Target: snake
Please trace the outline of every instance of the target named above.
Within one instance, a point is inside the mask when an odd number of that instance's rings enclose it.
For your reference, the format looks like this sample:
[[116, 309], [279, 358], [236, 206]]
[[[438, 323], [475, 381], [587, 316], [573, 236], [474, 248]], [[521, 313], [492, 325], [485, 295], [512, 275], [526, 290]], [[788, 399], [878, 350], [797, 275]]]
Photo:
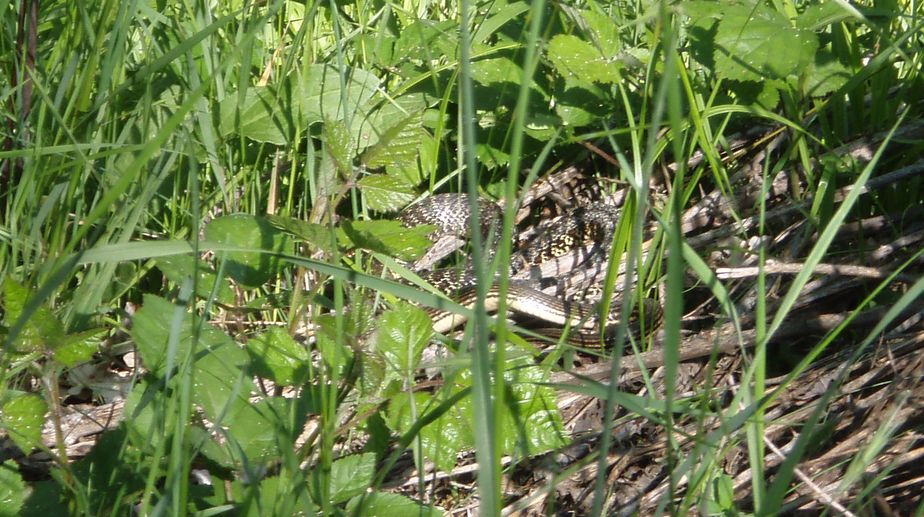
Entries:
[[[506, 273], [511, 278], [506, 291], [506, 306], [511, 312], [551, 327], [540, 332], [547, 337], [557, 339], [567, 328], [567, 341], [577, 344], [601, 346], [621, 323], [619, 316], [611, 313], [602, 317], [594, 305], [565, 299], [562, 295], [544, 293], [541, 278], [537, 278], [534, 269], [543, 263], [589, 247], [590, 251], [579, 254], [572, 267], [599, 268], [608, 255], [619, 214], [618, 208], [600, 203], [573, 208], [560, 217], [536, 231], [535, 235], [513, 253]], [[485, 261], [491, 261], [502, 237], [500, 229], [503, 213], [497, 204], [482, 198], [477, 199], [480, 217], [478, 224], [472, 226], [471, 205], [467, 194], [436, 194], [406, 208], [396, 217], [404, 226], [431, 225], [435, 227], [429, 236], [437, 251], [419, 260], [411, 269], [429, 269], [419, 274], [422, 278], [461, 306], [473, 309], [477, 298], [477, 279], [469, 258], [461, 266], [436, 268], [440, 261], [467, 241], [473, 226], [481, 231], [482, 240], [486, 243]], [[648, 329], [652, 330], [660, 325], [661, 311], [657, 303], [649, 299], [643, 299], [642, 314], [634, 310], [629, 322], [631, 334], [640, 335], [642, 315]], [[437, 308], [426, 308], [426, 312], [433, 322], [434, 331], [445, 334], [457, 329], [468, 321], [465, 315]], [[491, 314], [496, 313], [502, 302], [499, 283], [496, 278], [488, 288], [484, 302], [485, 311]]]

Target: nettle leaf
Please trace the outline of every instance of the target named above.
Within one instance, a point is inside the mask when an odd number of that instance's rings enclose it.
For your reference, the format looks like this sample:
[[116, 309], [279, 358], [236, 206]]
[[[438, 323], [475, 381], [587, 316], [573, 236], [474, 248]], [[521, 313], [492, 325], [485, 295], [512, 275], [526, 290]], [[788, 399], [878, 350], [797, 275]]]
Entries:
[[325, 252], [332, 252], [336, 243], [336, 230], [330, 227], [321, 224], [311, 223], [296, 218], [273, 215], [267, 215], [266, 218], [276, 227], [312, 245]]
[[395, 307], [382, 313], [379, 319], [377, 350], [384, 358], [388, 369], [403, 378], [411, 378], [419, 364], [423, 350], [427, 345], [433, 333], [431, 319], [422, 309], [406, 303], [398, 303]]
[[[471, 433], [472, 410], [470, 397], [466, 397], [448, 409], [420, 431], [419, 440], [414, 441], [415, 458], [421, 453], [441, 470], [450, 471], [454, 467], [459, 451], [474, 446], [474, 439]], [[436, 396], [418, 392], [414, 393], [400, 392], [394, 395], [390, 400], [386, 417], [386, 422], [391, 429], [400, 434], [406, 433], [424, 414], [438, 406], [440, 399], [448, 394], [444, 391]]]
[[833, 1], [822, 1], [812, 3], [806, 7], [804, 11], [797, 16], [794, 21], [798, 27], [812, 31], [819, 31], [833, 24], [849, 19], [853, 18], [852, 13], [837, 2]]
[[361, 248], [395, 257], [404, 260], [413, 260], [419, 258], [432, 244], [427, 236], [436, 228], [432, 225], [420, 225], [413, 228], [406, 228], [399, 221], [390, 220], [348, 221], [344, 220], [342, 227], [345, 234], [355, 247]]
[[822, 49], [816, 54], [813, 66], [809, 68], [806, 75], [804, 87], [807, 94], [815, 97], [824, 96], [841, 88], [853, 75], [851, 71], [844, 65], [828, 50]]
[[412, 185], [403, 179], [395, 176], [378, 174], [364, 177], [358, 181], [357, 185], [365, 197], [366, 202], [370, 209], [381, 212], [389, 212], [399, 210], [415, 199]]
[[519, 85], [523, 75], [523, 70], [517, 63], [510, 59], [505, 57], [498, 57], [478, 60], [472, 63], [472, 79], [481, 84], [487, 86], [498, 84], [509, 83], [515, 85]]
[[29, 493], [16, 464], [13, 460], [7, 460], [0, 465], [0, 513], [3, 517], [19, 515], [25, 501], [26, 495]]
[[576, 127], [586, 126], [598, 120], [608, 112], [599, 87], [591, 83], [575, 78], [567, 81], [568, 87], [559, 94], [555, 107], [555, 111], [564, 125]]
[[811, 32], [793, 27], [784, 15], [768, 7], [759, 6], [753, 9], [742, 5], [729, 8], [719, 23], [715, 38], [715, 72], [722, 77], [744, 81], [750, 80], [779, 79], [801, 71], [813, 61], [818, 44], [817, 37]]
[[46, 413], [48, 409], [47, 403], [39, 395], [28, 393], [21, 393], [13, 396], [4, 402], [0, 411], [0, 424], [7, 434], [24, 453], [29, 454], [33, 448], [41, 444], [41, 433]]
[[[271, 224], [266, 218], [243, 214], [235, 214], [216, 218], [209, 223], [205, 230], [206, 239], [218, 243], [235, 245], [239, 247], [281, 253], [292, 253], [292, 243], [286, 235]], [[232, 279], [246, 287], [257, 288], [281, 271], [282, 264], [278, 257], [257, 251], [249, 252], [226, 252], [219, 254], [229, 259], [224, 269]]]
[[560, 75], [566, 79], [573, 78], [581, 78], [588, 81], [604, 83], [614, 83], [620, 80], [620, 63], [605, 56], [594, 46], [576, 36], [570, 35], [557, 35], [550, 40], [548, 47], [548, 56]]
[[[41, 304], [31, 315], [13, 342], [14, 349], [18, 352], [48, 351], [53, 350], [63, 342], [64, 336], [63, 326], [54, 314], [48, 307]], [[25, 286], [8, 277], [4, 282], [3, 289], [3, 299], [5, 312], [3, 320], [5, 326], [9, 328], [13, 326], [23, 313], [28, 301], [34, 293]]]
[[361, 120], [359, 126], [362, 139], [357, 142], [359, 151], [376, 145], [384, 134], [391, 128], [399, 124], [409, 117], [420, 114], [422, 121], [425, 114], [429, 113], [427, 109], [438, 103], [440, 99], [422, 92], [415, 92], [384, 100], [378, 108], [374, 110], [370, 116]]
[[458, 26], [454, 20], [447, 20], [439, 22], [421, 19], [407, 25], [400, 35], [394, 47], [394, 55], [419, 63], [427, 63], [445, 58], [453, 59], [458, 51]]
[[406, 117], [387, 129], [380, 135], [378, 143], [370, 147], [363, 153], [361, 160], [368, 168], [375, 169], [386, 167], [416, 168], [418, 150], [421, 143], [422, 121], [422, 112], [417, 112]]
[[338, 172], [344, 177], [348, 177], [352, 172], [352, 147], [349, 132], [345, 125], [342, 121], [334, 120], [326, 120], [323, 125], [324, 145], [324, 151], [331, 159]]
[[103, 337], [109, 331], [104, 328], [96, 328], [77, 333], [64, 336], [62, 344], [54, 350], [53, 357], [62, 364], [68, 367], [72, 367], [80, 363], [89, 361], [99, 349]]
[[304, 383], [308, 380], [310, 356], [304, 346], [298, 343], [282, 328], [272, 327], [247, 341], [246, 347], [251, 356], [256, 374], [270, 379], [278, 385], [285, 386], [299, 385]]
[[386, 492], [375, 492], [358, 496], [349, 501], [346, 508], [348, 515], [361, 515], [365, 517], [403, 517], [407, 516], [424, 517], [441, 517], [445, 514], [434, 506], [422, 504], [403, 495]]
[[593, 42], [597, 48], [599, 48], [604, 55], [610, 58], [616, 57], [619, 53], [622, 47], [619, 37], [619, 32], [621, 25], [609, 15], [604, 13], [587, 10], [575, 10], [578, 16], [582, 19], [590, 33]]
[[[339, 504], [363, 493], [372, 483], [376, 468], [376, 457], [374, 453], [366, 453], [347, 456], [334, 461], [331, 465], [330, 480], [330, 497], [332, 503]], [[317, 476], [319, 471], [314, 469], [311, 476]]]
[[510, 361], [504, 375], [509, 386], [507, 403], [511, 409], [502, 416], [507, 422], [502, 428], [512, 432], [505, 433], [504, 451], [509, 454], [515, 453], [531, 456], [562, 447], [568, 443], [567, 434], [564, 429], [558, 409], [556, 391], [545, 383], [550, 381], [548, 369], [535, 365], [531, 357], [521, 356]]
[[208, 298], [217, 284], [215, 299], [223, 303], [230, 304], [234, 302], [234, 293], [231, 287], [227, 282], [218, 280], [217, 276], [210, 263], [190, 254], [191, 255], [177, 255], [157, 258], [155, 265], [168, 280], [179, 286], [194, 275], [196, 276], [195, 288], [196, 295], [200, 298]]
[[250, 88], [244, 93], [243, 100], [233, 91], [219, 103], [220, 118], [219, 127], [222, 135], [226, 137], [233, 134], [237, 134], [255, 141], [283, 146], [294, 138], [294, 127], [290, 112], [280, 101], [275, 89], [270, 87], [259, 87], [255, 86]]
[[293, 105], [299, 113], [300, 120], [307, 125], [326, 120], [345, 120], [348, 114], [353, 118], [364, 113], [364, 108], [379, 87], [380, 81], [374, 74], [362, 69], [350, 67], [339, 68], [331, 64], [315, 64], [308, 67], [295, 78]]

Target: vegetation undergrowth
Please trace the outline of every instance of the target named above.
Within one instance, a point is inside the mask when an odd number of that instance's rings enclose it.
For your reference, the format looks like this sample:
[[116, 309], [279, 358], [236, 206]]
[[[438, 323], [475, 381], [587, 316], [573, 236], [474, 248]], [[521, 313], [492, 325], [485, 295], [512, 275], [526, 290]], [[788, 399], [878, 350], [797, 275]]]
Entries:
[[[213, 2], [22, 1], [1, 3], [0, 256], [2, 291], [0, 422], [6, 438], [0, 474], [0, 514], [434, 515], [474, 508], [487, 515], [502, 512], [769, 514], [800, 509], [865, 514], [882, 505], [924, 514], [907, 458], [923, 445], [906, 434], [921, 422], [919, 368], [889, 380], [901, 395], [874, 415], [882, 424], [831, 467], [825, 454], [863, 434], [838, 427], [839, 397], [860, 392], [853, 371], [914, 341], [922, 329], [908, 313], [921, 312], [921, 262], [924, 10], [915, 2], [713, 1], [616, 3], [491, 1]], [[527, 222], [541, 222], [555, 200], [577, 203], [584, 187], [621, 207], [601, 288], [603, 312], [618, 311], [624, 323], [656, 299], [665, 323], [636, 336], [622, 324], [606, 350], [577, 350], [565, 340], [537, 343], [530, 331], [507, 322], [505, 297], [497, 313], [462, 306], [435, 290], [407, 265], [429, 249], [431, 226], [405, 228], [393, 218], [402, 208], [438, 192], [463, 192], [504, 203], [499, 250], [485, 256], [476, 217], [466, 256], [472, 257], [482, 304], [491, 285], [506, 293], [523, 202], [544, 180], [578, 169], [582, 185], [567, 184], [526, 209]], [[597, 400], [600, 418], [582, 434], [563, 414], [567, 396]], [[427, 306], [471, 316], [459, 335], [435, 336]], [[780, 405], [817, 372], [820, 389], [799, 411]], [[711, 345], [703, 355], [689, 357], [693, 335]], [[811, 484], [799, 464], [827, 466]], [[779, 450], [781, 427], [793, 431], [783, 456]], [[621, 472], [619, 453], [641, 466]], [[822, 472], [839, 473], [820, 490]], [[794, 328], [818, 316], [810, 332]], [[655, 352], [661, 369], [644, 367]]]

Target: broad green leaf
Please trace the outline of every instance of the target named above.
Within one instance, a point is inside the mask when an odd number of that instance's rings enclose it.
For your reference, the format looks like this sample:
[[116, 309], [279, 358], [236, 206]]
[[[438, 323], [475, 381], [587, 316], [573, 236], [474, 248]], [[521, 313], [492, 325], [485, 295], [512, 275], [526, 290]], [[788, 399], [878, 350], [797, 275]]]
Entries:
[[20, 474], [16, 463], [12, 460], [7, 460], [0, 465], [0, 517], [14, 517], [19, 515], [24, 503], [27, 491], [27, 487]]
[[331, 159], [336, 169], [342, 177], [349, 177], [352, 172], [352, 148], [348, 131], [344, 123], [339, 120], [325, 120], [323, 125], [324, 145], [324, 151]]
[[349, 67], [339, 68], [331, 64], [315, 64], [307, 67], [295, 80], [293, 105], [299, 113], [300, 119], [305, 126], [324, 121], [341, 121], [361, 115], [367, 104], [379, 86], [379, 80], [373, 73], [357, 68]]
[[388, 492], [374, 492], [354, 497], [347, 505], [347, 512], [352, 515], [360, 515], [364, 517], [404, 517], [408, 516], [421, 517], [441, 517], [444, 513], [437, 507], [422, 504], [402, 495]]
[[550, 41], [548, 47], [548, 56], [558, 72], [565, 80], [577, 78], [587, 81], [605, 83], [614, 83], [619, 81], [621, 64], [616, 60], [602, 55], [599, 50], [577, 36], [569, 35], [556, 35]]
[[165, 441], [171, 440], [178, 418], [188, 418], [176, 411], [168, 412], [162, 416], [163, 406], [167, 398], [163, 392], [163, 384], [149, 377], [142, 377], [132, 388], [125, 400], [124, 411], [125, 418], [124, 425], [131, 444], [146, 454], [152, 454]]
[[199, 334], [199, 340], [193, 374], [193, 401], [201, 407], [209, 418], [216, 422], [222, 415], [249, 405], [249, 397], [254, 390], [253, 381], [248, 373], [249, 357], [228, 335], [209, 325], [204, 325]]
[[434, 115], [428, 109], [439, 102], [439, 98], [420, 92], [415, 92], [402, 95], [392, 99], [388, 98], [382, 101], [379, 107], [373, 111], [371, 116], [361, 121], [359, 134], [360, 138], [356, 142], [360, 151], [378, 144], [383, 135], [390, 129], [401, 123], [410, 117], [419, 114], [423, 123], [425, 114]]
[[400, 178], [388, 175], [377, 174], [364, 177], [357, 182], [358, 186], [363, 194], [370, 209], [382, 212], [396, 211], [414, 200], [415, 196], [412, 185]]
[[41, 435], [45, 414], [48, 409], [46, 402], [37, 394], [20, 393], [5, 401], [0, 412], [0, 423], [7, 434], [22, 451], [27, 454], [41, 442]]
[[346, 237], [350, 239], [355, 247], [377, 252], [404, 260], [413, 260], [419, 258], [432, 244], [427, 236], [436, 228], [432, 225], [421, 225], [411, 228], [404, 227], [400, 222], [392, 220], [372, 220], [354, 221], [344, 220], [342, 228]]
[[420, 361], [422, 352], [429, 342], [433, 332], [431, 320], [423, 310], [406, 303], [398, 303], [394, 308], [383, 312], [379, 318], [378, 336], [376, 349], [385, 359], [388, 370], [404, 378], [412, 377]]
[[492, 11], [496, 10], [496, 12], [490, 12], [487, 19], [481, 22], [473, 36], [472, 40], [481, 43], [488, 43], [488, 40], [499, 28], [512, 20], [522, 20], [521, 16], [529, 10], [529, 5], [525, 2], [519, 1], [507, 4], [499, 3], [493, 4]]
[[599, 48], [603, 55], [609, 58], [615, 58], [619, 53], [622, 47], [619, 37], [620, 23], [614, 23], [614, 20], [611, 16], [604, 13], [587, 10], [582, 10], [580, 13], [590, 29], [595, 44]]
[[335, 461], [331, 464], [330, 481], [330, 497], [332, 503], [339, 504], [361, 494], [371, 485], [376, 469], [376, 454], [366, 453], [346, 456]]
[[103, 336], [107, 333], [107, 329], [99, 328], [95, 329], [91, 329], [75, 334], [69, 334], [64, 336], [62, 344], [54, 350], [53, 355], [56, 360], [68, 367], [72, 367], [80, 363], [89, 361], [99, 349], [101, 342]]
[[[234, 214], [216, 218], [209, 223], [205, 230], [206, 239], [215, 242], [235, 245], [240, 247], [282, 253], [292, 253], [292, 243], [285, 234], [273, 226], [266, 218], [253, 216], [248, 214]], [[229, 257], [224, 269], [230, 277], [244, 286], [253, 288], [258, 287], [278, 273], [282, 267], [279, 259], [268, 254], [255, 251], [253, 252], [228, 252], [221, 255]]]
[[[288, 426], [295, 407], [295, 400], [279, 397], [268, 397], [251, 404], [241, 405], [235, 413], [226, 417], [222, 425], [226, 427], [229, 439], [235, 442], [231, 449], [231, 455], [246, 464], [260, 463], [279, 457], [283, 447], [292, 447], [296, 434]], [[238, 454], [243, 454], [245, 458], [240, 458]], [[301, 418], [295, 420], [300, 422]]]
[[218, 282], [218, 288], [215, 298], [221, 303], [234, 304], [234, 292], [227, 281], [219, 281], [211, 264], [190, 254], [159, 257], [156, 261], [156, 266], [171, 282], [180, 287], [187, 279], [196, 275], [195, 287], [197, 296], [204, 299], [212, 295], [212, 291]]
[[[450, 471], [455, 465], [457, 456], [460, 451], [474, 446], [474, 440], [471, 433], [472, 412], [470, 398], [466, 397], [420, 431], [419, 439], [413, 442], [414, 451], [423, 453], [424, 457], [433, 462], [439, 470]], [[444, 392], [437, 396], [424, 393], [409, 393], [402, 391], [390, 398], [386, 421], [390, 428], [401, 435], [408, 432], [417, 421], [432, 408], [437, 406]]]
[[239, 99], [237, 93], [232, 92], [222, 100], [219, 106], [220, 114], [220, 121], [219, 125], [222, 135], [226, 137], [232, 134], [236, 134], [258, 142], [270, 143], [277, 145], [284, 145], [295, 137], [291, 116], [287, 107], [280, 101], [276, 91], [269, 87], [262, 87], [252, 86], [245, 92], [243, 100]]
[[305, 347], [296, 342], [283, 328], [272, 327], [247, 341], [247, 349], [250, 353], [256, 374], [270, 379], [278, 385], [289, 386], [302, 384], [307, 381], [310, 357]]
[[[317, 248], [325, 252], [332, 252], [334, 247], [337, 243], [336, 230], [324, 225], [311, 223], [296, 218], [271, 215], [265, 216], [274, 226], [287, 232]], [[330, 237], [333, 232], [334, 238]]]
[[819, 31], [833, 24], [852, 18], [853, 14], [849, 11], [841, 4], [835, 1], [818, 1], [810, 3], [800, 15], [796, 17], [794, 21], [798, 27], [812, 31]]
[[805, 82], [805, 93], [814, 97], [818, 97], [827, 95], [835, 91], [845, 84], [853, 75], [849, 69], [840, 62], [837, 59], [830, 51], [823, 49], [816, 54], [813, 66], [808, 69], [807, 76]]
[[303, 482], [299, 484], [295, 479], [274, 476], [261, 478], [259, 482], [236, 480], [231, 483], [232, 498], [238, 504], [233, 510], [234, 515], [244, 517], [254, 517], [292, 515], [319, 515], [308, 492], [307, 484]]
[[394, 55], [421, 64], [444, 59], [454, 59], [458, 51], [458, 24], [453, 20], [447, 20], [440, 22], [436, 22], [428, 20], [418, 20], [407, 25], [400, 35], [394, 49]]
[[[47, 351], [54, 350], [64, 339], [64, 333], [63, 326], [50, 309], [42, 305], [30, 315], [29, 319], [18, 334], [13, 342], [14, 349], [18, 352]], [[23, 313], [25, 306], [32, 294], [31, 290], [11, 278], [7, 278], [3, 283], [4, 326], [12, 327]]]
[[721, 77], [744, 81], [760, 81], [766, 79], [781, 79], [791, 74], [800, 72], [812, 62], [818, 45], [817, 37], [811, 32], [793, 27], [785, 16], [769, 7], [759, 6], [755, 8], [737, 6], [729, 9], [719, 23], [715, 39], [716, 46], [714, 51], [715, 71]]
[[145, 367], [159, 376], [166, 374], [168, 345], [170, 338], [171, 326], [175, 324], [175, 313], [179, 310], [183, 311], [182, 317], [178, 322], [180, 326], [177, 332], [177, 347], [174, 363], [188, 354], [192, 341], [190, 315], [176, 305], [160, 297], [145, 293], [143, 300], [143, 306], [135, 315], [132, 321], [131, 335]]
[[406, 117], [387, 129], [379, 138], [378, 143], [366, 150], [361, 159], [368, 168], [375, 169], [389, 166], [409, 169], [416, 168], [418, 151], [421, 142], [422, 122], [422, 112], [417, 112]]
[[509, 58], [505, 57], [482, 59], [472, 63], [472, 79], [477, 82], [485, 86], [507, 83], [513, 85], [519, 85], [523, 75], [523, 70], [518, 64]]
[[504, 449], [505, 453], [531, 456], [549, 451], [565, 445], [569, 442], [558, 411], [556, 392], [552, 387], [545, 385], [549, 380], [549, 370], [532, 364], [532, 358], [523, 356], [510, 361], [504, 375], [507, 383], [510, 388], [508, 401], [509, 410], [504, 413], [505, 424], [502, 428], [506, 430]]
[[603, 92], [595, 85], [577, 78], [567, 81], [568, 87], [561, 92], [556, 100], [555, 111], [565, 126], [580, 127], [588, 125], [601, 118], [605, 118], [607, 112], [606, 103], [603, 99]]

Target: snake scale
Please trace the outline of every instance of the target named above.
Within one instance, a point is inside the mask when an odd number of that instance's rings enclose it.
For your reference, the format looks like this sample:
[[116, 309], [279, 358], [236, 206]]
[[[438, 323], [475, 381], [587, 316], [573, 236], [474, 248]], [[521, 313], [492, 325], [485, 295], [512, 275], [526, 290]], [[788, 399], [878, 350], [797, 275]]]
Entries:
[[[560, 294], [549, 294], [542, 291], [534, 269], [543, 263], [589, 247], [590, 252], [581, 252], [571, 267], [598, 269], [607, 257], [619, 215], [618, 209], [602, 203], [570, 209], [566, 214], [540, 230], [514, 252], [505, 272], [511, 279], [506, 295], [507, 306], [510, 311], [551, 328], [542, 330], [543, 335], [557, 338], [567, 328], [569, 341], [583, 346], [602, 345], [620, 323], [619, 317], [612, 312], [601, 320], [599, 312], [593, 305], [567, 300]], [[459, 304], [470, 309], [476, 304], [476, 278], [471, 265], [468, 261], [457, 267], [434, 268], [443, 258], [462, 247], [468, 238], [472, 227], [469, 199], [466, 194], [437, 194], [407, 208], [397, 218], [407, 228], [424, 224], [436, 226], [429, 238], [435, 243], [430, 252], [411, 268], [422, 272], [420, 276]], [[481, 229], [482, 239], [486, 244], [485, 260], [492, 260], [501, 238], [500, 227], [503, 215], [498, 205], [485, 199], [478, 199], [480, 220], [476, 226]], [[427, 310], [436, 332], [447, 333], [464, 324], [468, 318], [448, 311], [432, 308]], [[660, 324], [660, 306], [652, 300], [644, 300], [643, 309], [647, 329], [652, 330]], [[500, 291], [494, 281], [487, 291], [484, 307], [489, 314], [497, 311], [500, 303]], [[640, 331], [639, 314], [633, 311], [629, 330], [637, 335]]]

